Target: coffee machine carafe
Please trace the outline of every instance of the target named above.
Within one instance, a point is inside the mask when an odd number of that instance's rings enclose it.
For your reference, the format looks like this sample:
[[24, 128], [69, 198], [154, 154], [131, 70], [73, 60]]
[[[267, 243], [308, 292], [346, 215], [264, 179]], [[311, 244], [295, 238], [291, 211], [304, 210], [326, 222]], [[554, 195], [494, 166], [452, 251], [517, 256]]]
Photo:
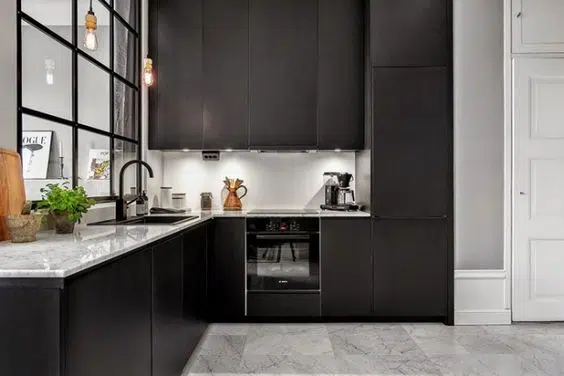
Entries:
[[324, 177], [328, 176], [329, 177], [325, 183], [324, 190], [325, 188], [325, 205], [331, 206], [338, 204], [339, 196], [339, 184], [337, 179], [340, 173], [330, 172], [324, 173]]

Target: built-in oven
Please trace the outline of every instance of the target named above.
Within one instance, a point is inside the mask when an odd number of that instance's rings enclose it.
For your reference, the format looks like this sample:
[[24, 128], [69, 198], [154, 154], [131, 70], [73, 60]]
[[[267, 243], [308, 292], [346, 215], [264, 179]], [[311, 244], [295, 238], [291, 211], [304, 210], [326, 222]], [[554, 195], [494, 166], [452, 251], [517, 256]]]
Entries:
[[247, 221], [247, 289], [249, 293], [264, 292], [279, 293], [284, 292], [293, 293], [320, 292], [320, 267], [319, 218], [315, 217], [249, 217]]

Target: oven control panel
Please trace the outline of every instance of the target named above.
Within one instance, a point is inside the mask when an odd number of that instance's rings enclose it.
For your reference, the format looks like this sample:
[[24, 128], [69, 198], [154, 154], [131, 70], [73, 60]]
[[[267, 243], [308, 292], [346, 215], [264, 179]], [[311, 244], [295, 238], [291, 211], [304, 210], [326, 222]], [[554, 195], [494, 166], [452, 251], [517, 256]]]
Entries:
[[319, 232], [319, 218], [297, 217], [256, 217], [247, 219], [247, 232], [271, 232], [282, 233], [289, 232], [287, 233], [296, 232]]

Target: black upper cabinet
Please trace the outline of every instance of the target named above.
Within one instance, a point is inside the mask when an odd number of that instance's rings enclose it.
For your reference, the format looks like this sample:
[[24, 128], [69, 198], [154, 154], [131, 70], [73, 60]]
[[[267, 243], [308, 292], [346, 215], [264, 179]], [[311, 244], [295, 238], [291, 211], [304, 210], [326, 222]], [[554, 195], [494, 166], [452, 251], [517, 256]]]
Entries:
[[371, 218], [323, 218], [321, 222], [321, 278], [322, 317], [336, 317], [371, 316], [372, 288], [372, 258], [371, 235]]
[[155, 84], [150, 91], [149, 130], [150, 128], [149, 147], [153, 149], [202, 149], [203, 142], [203, 49], [202, 0], [179, 1], [175, 0], [150, 1], [150, 54], [154, 60], [156, 76]]
[[317, 57], [318, 53], [317, 22], [317, 0], [250, 0], [250, 148], [274, 149], [285, 148], [296, 149], [317, 147]]
[[448, 8], [447, 0], [370, 0], [370, 18], [371, 28], [370, 35], [371, 57], [373, 66], [446, 66], [449, 62], [449, 52], [448, 43], [449, 39]]
[[378, 216], [402, 216], [431, 217], [447, 215], [450, 190], [449, 146], [451, 142], [449, 138], [449, 84], [447, 68], [374, 68], [373, 73], [373, 120], [374, 132], [372, 154], [373, 158], [372, 187], [372, 213]]
[[65, 356], [66, 360], [65, 375], [72, 376], [94, 376], [151, 375], [151, 251], [141, 250], [122, 259], [100, 267], [67, 281], [68, 285], [66, 290], [67, 310], [64, 315], [67, 319], [67, 327], [65, 331], [66, 345]]
[[182, 291], [183, 287], [182, 270], [182, 238], [178, 236], [172, 239], [156, 245], [153, 249], [153, 358], [153, 376], [171, 376], [180, 374], [185, 364], [187, 355], [186, 349], [187, 333], [187, 327], [183, 315], [183, 303]]
[[359, 0], [319, 0], [319, 24], [318, 99], [319, 149], [340, 149], [353, 150], [362, 149], [364, 144], [363, 89], [364, 72], [363, 23], [364, 14], [363, 1]]
[[407, 316], [436, 317], [446, 315], [447, 297], [447, 222], [443, 220], [415, 220], [390, 220], [374, 221], [374, 313], [379, 316]]
[[244, 218], [215, 218], [214, 223], [214, 233], [209, 257], [208, 278], [209, 284], [208, 288], [209, 294], [209, 316], [219, 321], [243, 320], [245, 313], [245, 223]]
[[249, 51], [248, 0], [204, 0], [204, 7], [203, 52], [204, 102], [204, 122], [203, 145], [204, 149], [248, 149], [248, 135], [249, 105], [248, 101], [249, 79]]

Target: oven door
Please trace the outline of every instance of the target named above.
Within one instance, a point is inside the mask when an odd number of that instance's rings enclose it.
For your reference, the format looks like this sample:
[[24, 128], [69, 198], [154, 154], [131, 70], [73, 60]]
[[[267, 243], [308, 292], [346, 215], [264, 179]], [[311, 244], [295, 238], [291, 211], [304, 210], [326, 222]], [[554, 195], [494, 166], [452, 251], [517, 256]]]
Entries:
[[285, 234], [260, 233], [247, 235], [247, 291], [254, 291], [306, 290], [319, 291], [319, 233]]

